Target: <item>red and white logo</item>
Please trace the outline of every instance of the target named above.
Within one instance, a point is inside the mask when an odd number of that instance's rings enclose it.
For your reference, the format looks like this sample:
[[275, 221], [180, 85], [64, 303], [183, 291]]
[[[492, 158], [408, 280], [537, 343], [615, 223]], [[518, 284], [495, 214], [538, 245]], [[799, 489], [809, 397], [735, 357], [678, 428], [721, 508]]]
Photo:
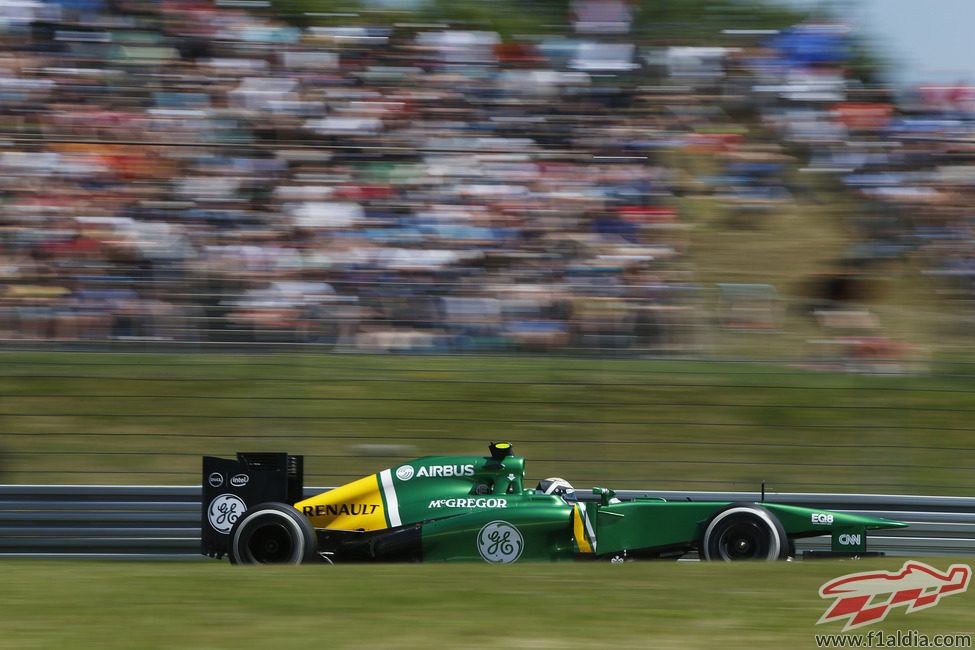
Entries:
[[846, 620], [843, 632], [882, 621], [893, 607], [905, 605], [907, 614], [936, 605], [942, 597], [962, 593], [967, 590], [971, 577], [971, 567], [963, 564], [953, 564], [944, 573], [924, 563], [910, 560], [898, 572], [874, 571], [844, 575], [821, 585], [819, 592], [821, 598], [836, 599], [816, 624]]

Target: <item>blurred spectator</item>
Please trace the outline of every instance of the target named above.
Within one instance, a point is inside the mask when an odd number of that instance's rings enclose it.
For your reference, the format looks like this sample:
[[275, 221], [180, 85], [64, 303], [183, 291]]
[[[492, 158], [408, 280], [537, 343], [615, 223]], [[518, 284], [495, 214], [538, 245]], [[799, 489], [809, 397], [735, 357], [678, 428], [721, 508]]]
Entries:
[[[837, 171], [852, 192], [913, 210], [916, 219], [881, 240], [899, 246], [913, 234], [935, 273], [961, 278], [960, 291], [972, 292], [972, 228], [962, 202], [975, 175], [938, 165], [938, 155], [971, 132], [967, 94], [955, 91], [937, 110], [908, 115], [886, 100], [860, 101], [844, 70], [849, 48], [845, 26], [805, 23], [749, 49], [712, 46], [649, 48], [628, 33], [633, 7], [617, 0], [583, 0], [573, 3], [574, 36], [505, 42], [494, 32], [445, 29], [418, 33], [384, 26], [295, 27], [258, 13], [205, 2], [166, 1], [128, 14], [98, 2], [10, 4], [0, 62], [0, 185], [4, 203], [0, 257], [0, 329], [6, 338], [71, 340], [284, 341], [362, 349], [468, 350], [589, 348], [663, 351], [691, 347], [703, 296], [686, 270], [684, 220], [673, 199], [687, 189], [682, 172], [665, 164], [661, 152], [706, 152], [717, 165], [715, 174], [692, 180], [726, 205], [737, 228], [793, 200], [792, 167]], [[882, 248], [878, 228], [866, 228], [875, 245], [857, 253], [872, 259], [908, 248]], [[753, 139], [744, 121], [752, 115], [781, 142]]]

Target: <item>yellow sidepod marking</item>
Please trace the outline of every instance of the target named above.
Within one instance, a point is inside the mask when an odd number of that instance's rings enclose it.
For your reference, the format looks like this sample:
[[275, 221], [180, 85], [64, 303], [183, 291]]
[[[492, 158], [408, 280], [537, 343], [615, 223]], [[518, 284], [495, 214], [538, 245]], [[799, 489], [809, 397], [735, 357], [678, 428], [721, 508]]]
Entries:
[[573, 509], [573, 532], [575, 540], [580, 552], [585, 553], [595, 553], [595, 541], [593, 532], [585, 510], [585, 504], [577, 503]]
[[295, 507], [309, 518], [315, 527], [348, 530], [381, 530], [387, 527], [386, 518], [377, 475], [371, 475], [297, 503]]

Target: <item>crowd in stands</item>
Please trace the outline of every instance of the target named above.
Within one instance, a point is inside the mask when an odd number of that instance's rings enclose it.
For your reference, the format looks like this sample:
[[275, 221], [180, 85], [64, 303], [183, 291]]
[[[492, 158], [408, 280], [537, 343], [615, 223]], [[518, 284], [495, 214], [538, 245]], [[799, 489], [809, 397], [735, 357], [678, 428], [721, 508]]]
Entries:
[[[751, 214], [796, 200], [782, 172], [787, 164], [838, 175], [863, 200], [897, 204], [909, 216], [893, 225], [886, 209], [865, 227], [859, 251], [872, 259], [920, 248], [929, 254], [931, 271], [970, 279], [975, 271], [971, 229], [963, 199], [975, 168], [942, 165], [943, 157], [969, 138], [969, 122], [943, 107], [912, 114], [886, 100], [870, 102], [845, 72], [845, 33], [835, 25], [807, 24], [751, 47], [646, 47], [628, 32], [624, 4], [608, 0], [585, 3], [595, 27], [578, 22], [568, 36], [505, 41], [493, 32], [415, 25], [297, 27], [261, 13], [202, 1], [170, 1], [115, 7], [11, 0], [0, 6], [0, 48], [0, 339], [298, 342], [364, 350], [613, 349], [667, 351], [694, 348], [698, 326], [710, 318], [687, 256], [687, 220], [676, 200], [689, 184], [667, 154], [702, 151], [721, 163], [722, 173], [694, 181]], [[757, 140], [733, 117], [751, 114], [778, 138]], [[803, 161], [783, 154], [784, 147], [808, 157]]]

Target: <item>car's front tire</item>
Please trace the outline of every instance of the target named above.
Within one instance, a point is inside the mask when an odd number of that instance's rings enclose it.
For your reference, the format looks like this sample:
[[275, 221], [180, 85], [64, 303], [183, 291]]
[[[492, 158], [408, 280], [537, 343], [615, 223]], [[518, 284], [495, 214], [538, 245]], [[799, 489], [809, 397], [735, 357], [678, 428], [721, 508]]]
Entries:
[[764, 508], [754, 504], [733, 504], [718, 511], [710, 518], [705, 526], [699, 546], [701, 559], [730, 561], [745, 560], [773, 560], [786, 558], [789, 554], [790, 542], [783, 527], [774, 515]]
[[229, 557], [232, 564], [299, 564], [311, 561], [316, 557], [316, 535], [311, 522], [294, 507], [282, 503], [264, 503], [244, 511], [230, 532]]

